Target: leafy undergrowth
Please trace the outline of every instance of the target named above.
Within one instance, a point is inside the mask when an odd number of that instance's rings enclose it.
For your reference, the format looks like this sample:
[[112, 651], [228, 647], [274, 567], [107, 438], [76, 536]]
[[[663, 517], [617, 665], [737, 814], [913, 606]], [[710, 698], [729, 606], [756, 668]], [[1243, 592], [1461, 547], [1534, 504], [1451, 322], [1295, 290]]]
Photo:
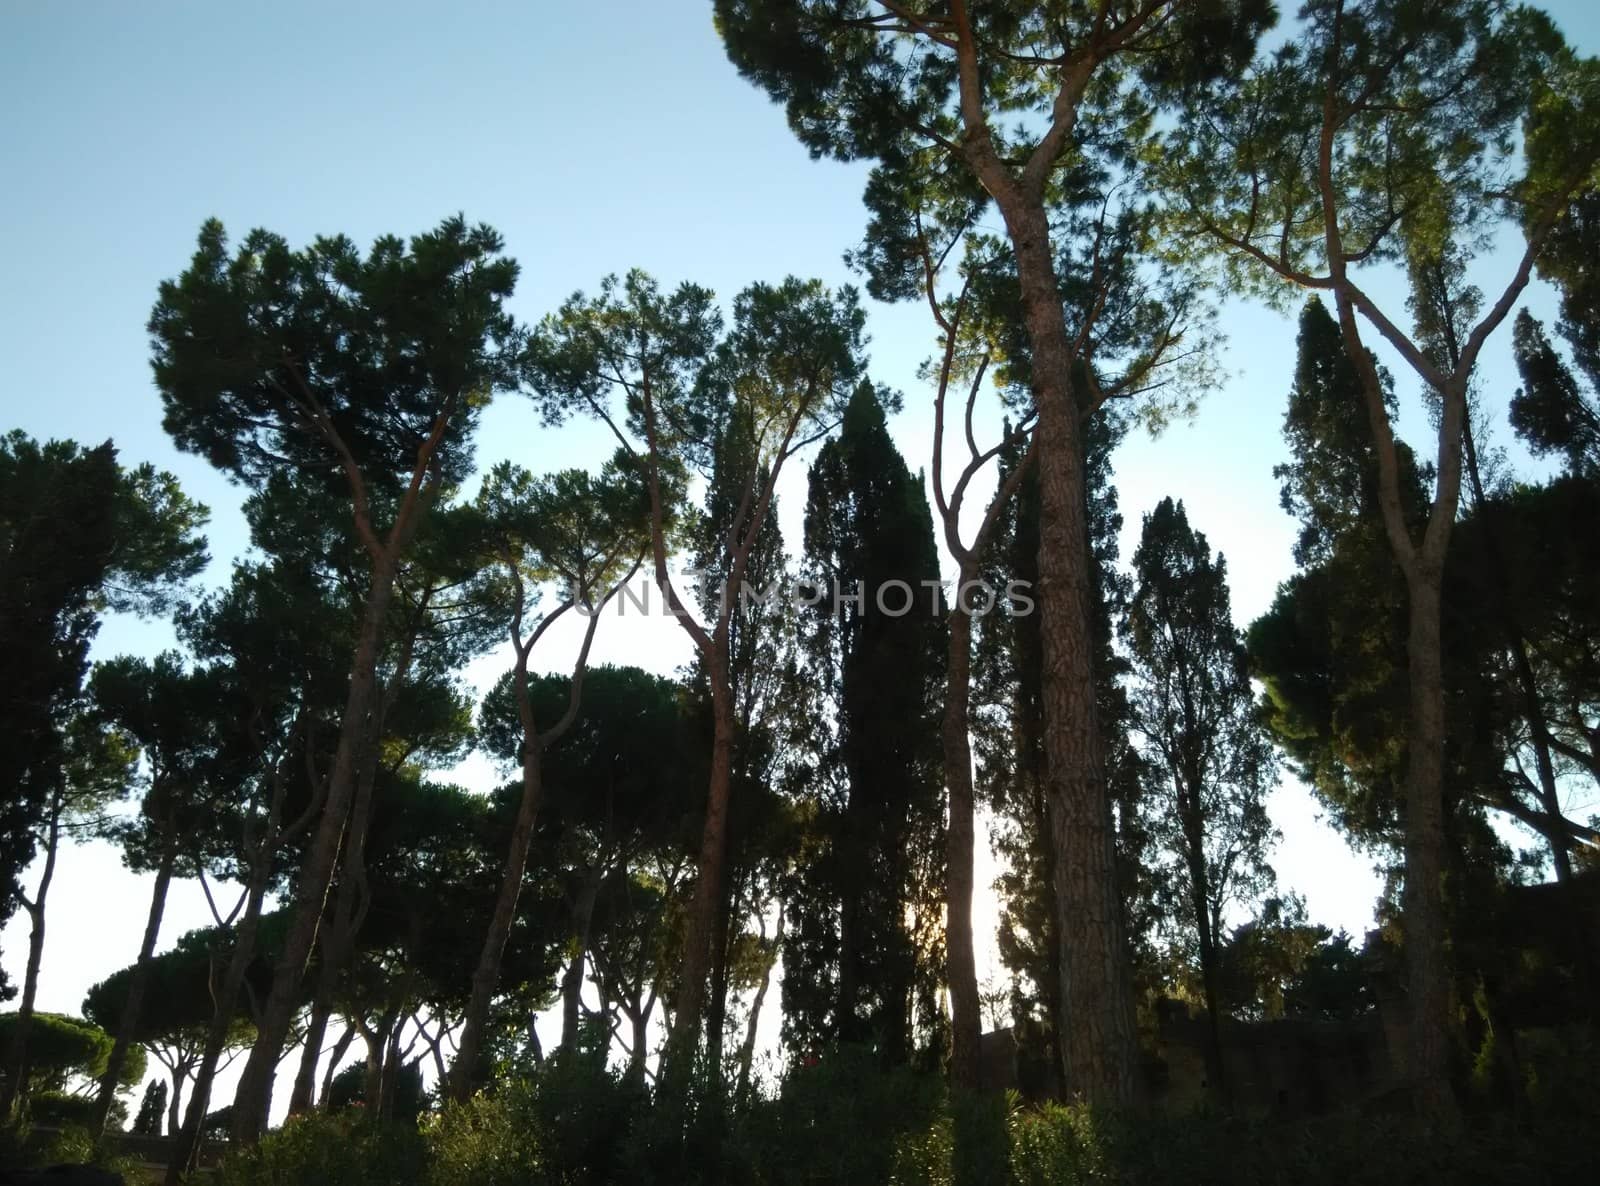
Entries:
[[939, 1078], [903, 1070], [881, 1071], [864, 1052], [840, 1051], [787, 1077], [777, 1092], [733, 1114], [699, 1098], [670, 1111], [638, 1086], [592, 1062], [553, 1067], [406, 1126], [373, 1124], [358, 1109], [298, 1118], [226, 1164], [219, 1180], [226, 1186], [571, 1186], [721, 1183], [727, 1186], [1315, 1186], [1527, 1184], [1589, 1180], [1594, 1162], [1586, 1137], [1597, 1117], [1588, 1096], [1569, 1093], [1513, 1117], [1482, 1108], [1453, 1140], [1425, 1136], [1404, 1116], [1343, 1113], [1293, 1123], [1205, 1116], [1097, 1118], [1085, 1108], [1057, 1105], [1022, 1107], [1014, 1096], [947, 1097]]

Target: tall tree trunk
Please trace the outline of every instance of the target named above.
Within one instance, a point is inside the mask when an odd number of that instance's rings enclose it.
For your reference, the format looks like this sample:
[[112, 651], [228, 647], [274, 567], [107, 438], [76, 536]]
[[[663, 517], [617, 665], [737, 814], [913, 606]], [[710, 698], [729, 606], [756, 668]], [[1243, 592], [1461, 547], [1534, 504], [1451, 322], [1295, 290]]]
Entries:
[[170, 1097], [167, 1103], [167, 1112], [166, 1121], [168, 1134], [174, 1137], [178, 1134], [181, 1114], [180, 1105], [181, 1087], [187, 1076], [187, 1070], [175, 1066], [171, 1073], [172, 1088]]
[[289, 926], [258, 1026], [258, 1035], [244, 1067], [234, 1101], [231, 1128], [234, 1141], [252, 1144], [266, 1127], [276, 1066], [299, 1002], [302, 975], [317, 934], [359, 778], [358, 761], [369, 754], [370, 719], [377, 706], [377, 663], [394, 582], [394, 562], [375, 563], [352, 667], [348, 695], [323, 809], [299, 873]]
[[214, 992], [214, 1010], [181, 1129], [174, 1129], [174, 1142], [162, 1186], [177, 1186], [197, 1161], [203, 1126], [219, 1062], [233, 1024], [235, 1009], [250, 964], [254, 957], [270, 868], [264, 854], [252, 870], [244, 914], [234, 931], [232, 947], [222, 983]]
[[1205, 1058], [1211, 1093], [1227, 1107], [1230, 1101], [1221, 1041], [1221, 1017], [1218, 978], [1216, 937], [1210, 905], [1210, 878], [1204, 848], [1204, 823], [1198, 807], [1199, 778], [1193, 775], [1188, 781], [1188, 790], [1180, 797], [1188, 801], [1180, 804], [1190, 882], [1190, 904], [1195, 920], [1203, 993], [1207, 1014]]
[[647, 1006], [630, 1016], [633, 1036], [633, 1046], [631, 1051], [627, 1076], [630, 1081], [643, 1085], [646, 1076], [648, 1049], [648, 1024], [650, 1012]]
[[378, 1019], [375, 1028], [363, 1029], [362, 1033], [367, 1050], [364, 1083], [364, 1100], [368, 1115], [377, 1118], [383, 1094], [384, 1068], [389, 1048], [389, 1031], [393, 1023], [392, 1018], [385, 1016]]
[[1457, 1111], [1450, 1083], [1450, 981], [1445, 944], [1443, 881], [1443, 759], [1446, 729], [1440, 634], [1441, 602], [1440, 575], [1437, 570], [1423, 570], [1409, 580], [1410, 618], [1407, 655], [1410, 681], [1410, 727], [1407, 750], [1404, 933], [1409, 999], [1410, 1073], [1419, 1111], [1426, 1117], [1447, 1122]]
[[28, 1033], [34, 1014], [46, 932], [46, 904], [54, 874], [59, 846], [61, 817], [64, 810], [64, 800], [59, 789], [53, 796], [45, 850], [45, 861], [38, 887], [32, 900], [21, 899], [30, 917], [29, 947], [21, 998], [5, 1063], [6, 1076], [0, 1101], [0, 1122], [7, 1120], [26, 1100], [26, 1081], [29, 1068], [27, 1053]]
[[500, 886], [471, 982], [471, 988], [448, 1095], [459, 1102], [471, 1096], [478, 1054], [493, 995], [498, 983], [505, 948], [514, 919], [542, 797], [542, 760], [536, 737], [524, 740], [522, 767], [523, 789], [503, 868]]
[[772, 976], [772, 972], [782, 949], [785, 925], [785, 902], [780, 898], [773, 940], [773, 956], [765, 964], [761, 980], [754, 995], [743, 1041], [740, 1047], [735, 1096], [736, 1103], [741, 1107], [748, 1103], [755, 1047], [757, 1039], [759, 1021]]
[[[1398, 457], [1377, 366], [1362, 342], [1351, 296], [1342, 286], [1335, 291], [1338, 318], [1347, 354], [1361, 378], [1378, 464], [1380, 510], [1392, 552], [1407, 582], [1409, 618], [1407, 652], [1409, 691], [1406, 786], [1404, 926], [1409, 1018], [1408, 1076], [1417, 1113], [1431, 1126], [1451, 1131], [1460, 1121], [1450, 1079], [1450, 989], [1445, 950], [1444, 900], [1443, 759], [1446, 733], [1441, 634], [1443, 568], [1459, 498], [1466, 398], [1465, 378], [1438, 393], [1441, 401], [1436, 488], [1420, 546], [1413, 541], [1401, 496]], [[1329, 216], [1329, 241], [1337, 258], [1336, 222]], [[1329, 134], [1325, 132], [1323, 154], [1328, 154]]]
[[1116, 870], [1114, 827], [1098, 728], [1091, 621], [1094, 575], [1090, 565], [1080, 413], [1071, 382], [1072, 355], [1066, 334], [1043, 205], [1007, 203], [1001, 206], [1015, 254], [1032, 357], [1032, 389], [1039, 415], [1037, 431], [1040, 530], [1038, 602], [1041, 620], [1045, 776], [1055, 862], [1055, 894], [1061, 953], [1062, 1000], [1057, 1021], [1064, 1058], [1064, 1087], [1068, 1095], [1113, 1108], [1133, 1106], [1141, 1095], [1131, 983]]
[[317, 1099], [319, 1108], [326, 1110], [330, 1105], [332, 1085], [337, 1073], [339, 1065], [353, 1042], [356, 1033], [355, 1028], [347, 1024], [343, 1029], [330, 1054], [328, 1062], [323, 1073]]
[[718, 903], [707, 1013], [707, 1064], [713, 1098], [720, 1100], [723, 1076], [723, 1058], [727, 1017], [728, 973], [729, 948], [731, 941], [731, 903], [734, 887], [727, 879]]
[[332, 1014], [332, 976], [320, 974], [307, 1028], [300, 1062], [288, 1107], [288, 1115], [298, 1115], [309, 1111], [314, 1107], [318, 1067], [328, 1024]]
[[683, 971], [667, 1053], [664, 1081], [676, 1096], [685, 1091], [693, 1074], [698, 1053], [716, 910], [723, 878], [735, 727], [724, 640], [715, 650], [708, 665], [712, 695], [714, 728], [710, 775], [695, 889], [686, 923]]
[[387, 1052], [380, 1080], [380, 1095], [376, 1112], [377, 1118], [386, 1123], [391, 1122], [393, 1118], [398, 1081], [402, 1068], [402, 1055], [399, 1044], [403, 1022], [396, 1025], [389, 1038]]
[[161, 925], [176, 858], [176, 843], [169, 840], [158, 866], [142, 942], [129, 982], [127, 996], [104, 1074], [101, 1079], [91, 1123], [91, 1131], [100, 1132], [105, 1127], [140, 1017], [149, 982], [151, 964]]
[[581, 998], [587, 954], [590, 946], [592, 920], [599, 889], [604, 877], [604, 866], [598, 863], [585, 871], [573, 908], [573, 925], [574, 951], [563, 978], [562, 988], [563, 1004], [563, 1024], [559, 1053], [563, 1058], [571, 1059], [578, 1052], [581, 1029]]
[[[974, 885], [974, 801], [969, 727], [971, 618], [957, 603], [949, 618], [947, 681], [942, 732], [945, 777], [948, 791], [946, 926], [947, 973], [952, 1009], [952, 1047], [950, 1071], [952, 1085], [959, 1090], [977, 1090], [981, 1085], [980, 1043], [982, 1026], [972, 923], [972, 900]], [[973, 574], [962, 569], [956, 599]]]

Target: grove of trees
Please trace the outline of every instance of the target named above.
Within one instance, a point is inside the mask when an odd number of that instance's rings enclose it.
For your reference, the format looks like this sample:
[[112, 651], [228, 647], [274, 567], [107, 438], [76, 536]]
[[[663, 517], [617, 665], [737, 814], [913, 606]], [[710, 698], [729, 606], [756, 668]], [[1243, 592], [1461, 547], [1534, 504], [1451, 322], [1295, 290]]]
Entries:
[[[59, 1123], [165, 1137], [167, 1186], [191, 1179], [210, 1138], [227, 1139], [223, 1181], [1274, 1181], [1400, 1116], [1393, 1180], [1450, 1180], [1452, 1149], [1551, 1174], [1593, 1114], [1600, 818], [1579, 818], [1600, 784], [1600, 70], [1537, 9], [1495, 0], [1312, 0], [1281, 18], [1269, 0], [715, 0], [714, 19], [732, 67], [777, 103], [811, 155], [866, 163], [864, 234], [845, 257], [871, 299], [926, 307], [925, 385], [902, 393], [876, 379], [862, 292], [800, 277], [754, 277], [737, 293], [607, 274], [529, 324], [510, 311], [521, 272], [498, 231], [457, 214], [407, 237], [289, 239], [210, 220], [152, 297], [149, 359], [166, 435], [241, 488], [250, 546], [207, 586], [209, 513], [172, 476], [103, 444], [0, 436], [0, 915], [29, 921], [24, 977], [0, 984], [0, 1155]], [[1299, 320], [1294, 373], [1251, 377], [1249, 415], [1282, 417], [1281, 509], [1297, 524], [1292, 573], [1255, 622], [1235, 619], [1228, 567], [1180, 496], [1123, 508], [1113, 471], [1120, 442], [1195, 414], [1222, 383], [1219, 308], [1259, 300]], [[37, 1007], [51, 889], [63, 845], [106, 840], [150, 888], [136, 959], [96, 983], [75, 1019]], [[1327, 1103], [1351, 1129], [1274, 1129], [1234, 1045], [1260, 1025], [1352, 1034], [1383, 1019], [1391, 1090]], [[1370, 935], [1333, 934], [1281, 883], [1269, 797], [1290, 771], [1387, 880]], [[596, 639], [644, 604], [692, 655], [676, 673], [592, 661]], [[1200, 1021], [1203, 1105], [1193, 1128], [1173, 1127], [1173, 1005]], [[477, 466], [478, 424], [491, 401], [525, 401], [525, 462]], [[166, 622], [176, 644], [149, 659], [90, 650], [108, 614]], [[979, 982], [974, 896], [993, 891], [1003, 982]], [[164, 914], [175, 883], [201, 886], [212, 924], [175, 938]], [[602, 466], [549, 465], [580, 430], [606, 439]], [[902, 451], [895, 416], [931, 422], [928, 456]], [[1517, 306], [1536, 279], [1560, 301], [1553, 326]], [[1495, 350], [1514, 360], [1520, 387], [1495, 391], [1481, 361]], [[500, 785], [462, 786], [471, 759]], [[977, 884], [984, 838], [1001, 871]], [[1142, 526], [1124, 559], [1123, 513]]]

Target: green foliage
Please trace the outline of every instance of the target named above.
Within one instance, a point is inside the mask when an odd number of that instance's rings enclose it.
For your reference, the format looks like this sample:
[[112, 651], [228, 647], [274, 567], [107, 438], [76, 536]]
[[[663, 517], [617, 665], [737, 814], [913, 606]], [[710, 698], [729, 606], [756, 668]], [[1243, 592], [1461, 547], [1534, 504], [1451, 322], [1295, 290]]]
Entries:
[[646, 1100], [642, 1089], [604, 1068], [602, 1054], [552, 1060], [531, 1077], [502, 1084], [494, 1093], [478, 1095], [465, 1104], [447, 1108], [427, 1129], [433, 1166], [431, 1186], [602, 1186], [606, 1183], [644, 1180], [630, 1161], [641, 1154], [632, 1134]]
[[203, 225], [190, 267], [179, 279], [163, 283], [150, 323], [155, 377], [165, 408], [164, 425], [178, 445], [259, 489], [275, 474], [297, 473], [347, 491], [340, 444], [371, 486], [371, 498], [393, 497], [416, 464], [416, 451], [443, 412], [451, 417], [437, 460], [441, 479], [455, 485], [471, 470], [470, 428], [478, 409], [496, 392], [512, 385], [521, 332], [503, 308], [519, 273], [494, 230], [457, 216], [407, 242], [396, 235], [379, 238], [365, 256], [344, 236], [321, 237], [299, 252], [268, 230], [252, 230], [232, 254], [222, 224], [214, 219]]
[[1536, 454], [1557, 454], [1563, 457], [1569, 473], [1578, 474], [1600, 472], [1600, 408], [1591, 394], [1586, 394], [1552, 346], [1541, 325], [1525, 309], [1519, 313], [1514, 326], [1513, 349], [1522, 384], [1510, 403], [1509, 416], [1511, 426]]
[[[48, 1012], [34, 1012], [28, 1024], [28, 1051], [29, 1079], [35, 1091], [63, 1090], [72, 1078], [93, 1079], [103, 1074], [112, 1048], [112, 1037], [105, 1031], [89, 1021]], [[119, 1083], [126, 1088], [142, 1081], [145, 1069], [143, 1050], [134, 1049], [129, 1051]], [[16, 1013], [0, 1014], [0, 1049], [7, 1049], [20, 1019]]]
[[1176, 898], [1164, 912], [1162, 927], [1173, 946], [1195, 962], [1209, 997], [1214, 997], [1216, 953], [1228, 907], [1258, 901], [1275, 881], [1267, 855], [1277, 836], [1266, 811], [1266, 798], [1275, 781], [1276, 759], [1256, 708], [1242, 637], [1232, 620], [1225, 558], [1213, 554], [1204, 535], [1190, 527], [1183, 504], [1168, 498], [1145, 517], [1140, 543], [1133, 557], [1135, 586], [1122, 632], [1132, 662], [1131, 721], [1151, 774], [1146, 828], [1158, 849], [1157, 861]]
[[76, 1124], [69, 1124], [41, 1141], [35, 1141], [27, 1154], [27, 1162], [39, 1167], [70, 1166], [91, 1166], [122, 1177], [127, 1183], [138, 1183], [140, 1172], [133, 1158], [113, 1155], [107, 1141], [97, 1139], [89, 1127]]
[[778, 1186], [802, 1186], [891, 1181], [901, 1140], [931, 1129], [945, 1099], [942, 1079], [903, 1067], [884, 1071], [879, 1056], [867, 1046], [843, 1045], [827, 1048], [809, 1065], [796, 1066], [784, 1079], [776, 1099], [763, 1103], [749, 1119], [747, 1141], [761, 1181]]
[[313, 1182], [323, 1186], [425, 1186], [428, 1182], [424, 1142], [414, 1126], [377, 1124], [355, 1109], [333, 1113], [314, 1111], [291, 1117], [283, 1127], [266, 1135], [256, 1146], [230, 1153], [216, 1176], [219, 1186], [299, 1186]]
[[[5, 695], [0, 698], [0, 732], [8, 741], [0, 750], [0, 784], [8, 789], [0, 804], [0, 925], [17, 906], [20, 876], [47, 827], [48, 804], [71, 773], [67, 730], [79, 703], [89, 644], [106, 609], [157, 612], [208, 560], [201, 532], [209, 512], [183, 495], [172, 475], [144, 466], [125, 471], [111, 442], [89, 449], [67, 441], [37, 442], [19, 430], [0, 436], [0, 653], [5, 656]], [[0, 1000], [9, 995], [0, 975]]]
[[798, 869], [787, 909], [784, 992], [785, 1041], [796, 1052], [833, 1042], [873, 1042], [890, 1064], [905, 1061], [914, 1050], [937, 1043], [944, 1016], [934, 1001], [943, 978], [940, 926], [944, 868], [939, 727], [946, 644], [939, 567], [929, 508], [921, 484], [894, 446], [877, 393], [863, 383], [846, 409], [840, 436], [824, 445], [811, 469], [806, 517], [804, 575], [820, 596], [803, 627], [811, 659], [808, 676], [821, 703], [806, 734], [807, 797], [814, 802], [817, 851]]
[[165, 1117], [168, 1092], [166, 1079], [158, 1078], [150, 1081], [147, 1085], [131, 1130], [134, 1134], [153, 1136], [161, 1135]]
[[[390, 1103], [393, 1121], [402, 1125], [414, 1125], [425, 1108], [426, 1094], [419, 1062], [415, 1060], [401, 1067], [397, 1074]], [[366, 1060], [362, 1059], [348, 1065], [335, 1076], [329, 1088], [328, 1106], [334, 1110], [365, 1106], [368, 1069]]]

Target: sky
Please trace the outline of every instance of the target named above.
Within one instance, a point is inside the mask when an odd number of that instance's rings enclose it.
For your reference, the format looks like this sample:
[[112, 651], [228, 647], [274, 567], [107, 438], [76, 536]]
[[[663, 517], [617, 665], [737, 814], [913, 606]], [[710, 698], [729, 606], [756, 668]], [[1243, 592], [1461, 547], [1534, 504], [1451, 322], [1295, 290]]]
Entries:
[[[383, 233], [413, 234], [458, 211], [498, 228], [523, 269], [511, 310], [530, 322], [608, 273], [641, 266], [668, 286], [693, 279], [729, 300], [745, 284], [797, 275], [851, 283], [841, 255], [861, 239], [864, 166], [812, 160], [788, 131], [782, 112], [727, 64], [706, 2], [626, 0], [604, 5], [540, 2], [215, 4], [10, 1], [0, 6], [0, 112], [0, 429], [91, 443], [114, 439], [125, 463], [156, 462], [211, 508], [209, 585], [225, 583], [231, 560], [247, 546], [238, 490], [201, 459], [178, 453], [162, 431], [144, 327], [159, 284], [185, 267], [201, 222], [216, 215], [236, 237], [260, 225], [301, 244], [318, 233], [345, 233], [363, 244]], [[1263, 612], [1292, 566], [1293, 524], [1280, 509], [1271, 467], [1285, 457], [1279, 429], [1294, 360], [1293, 317], [1230, 299], [1222, 308], [1224, 381], [1193, 418], [1154, 437], [1132, 434], [1115, 457], [1127, 560], [1144, 514], [1167, 494], [1184, 499], [1190, 519], [1227, 558], [1239, 625]], [[65, 851], [51, 897], [39, 1007], [76, 1013], [88, 986], [135, 957], [150, 888], [100, 842]], [[1283, 839], [1274, 859], [1282, 884], [1304, 895], [1312, 920], [1361, 934], [1380, 887], [1367, 858], [1349, 851], [1300, 785], [1287, 778], [1271, 803]], [[925, 307], [868, 305], [872, 376], [906, 394], [892, 432], [913, 469], [926, 468], [932, 435], [928, 391], [915, 372], [934, 342]], [[533, 471], [601, 463], [610, 445], [593, 426], [543, 429], [529, 401], [510, 394], [483, 415], [479, 461], [513, 460]], [[593, 656], [669, 672], [688, 659], [688, 645], [670, 622], [635, 615], [603, 624]], [[1480, 377], [1484, 402], [1514, 460], [1524, 460], [1502, 424], [1514, 380], [1506, 329], [1486, 353]], [[154, 654], [173, 643], [165, 624], [113, 618], [103, 626], [94, 655]], [[1559, 0], [1544, 5], [1584, 52], [1600, 50], [1600, 7], [1587, 0]], [[160, 946], [211, 920], [197, 883], [175, 888]], [[780, 487], [781, 520], [796, 548], [805, 476], [797, 466]], [[1419, 442], [1432, 435], [1401, 365], [1393, 365], [1404, 406], [1400, 432]], [[20, 981], [27, 925], [20, 914], [0, 937], [4, 968]], [[577, 645], [572, 631], [551, 631], [542, 665], [566, 668]], [[1477, 279], [1495, 292], [1513, 268], [1504, 250], [1482, 261]], [[1525, 298], [1537, 315], [1550, 316], [1552, 295], [1536, 283]], [[496, 774], [480, 761], [460, 772], [469, 785], [488, 786]], [[993, 896], [979, 895], [979, 937], [993, 933]], [[494, 655], [468, 671], [481, 686], [506, 665]]]

